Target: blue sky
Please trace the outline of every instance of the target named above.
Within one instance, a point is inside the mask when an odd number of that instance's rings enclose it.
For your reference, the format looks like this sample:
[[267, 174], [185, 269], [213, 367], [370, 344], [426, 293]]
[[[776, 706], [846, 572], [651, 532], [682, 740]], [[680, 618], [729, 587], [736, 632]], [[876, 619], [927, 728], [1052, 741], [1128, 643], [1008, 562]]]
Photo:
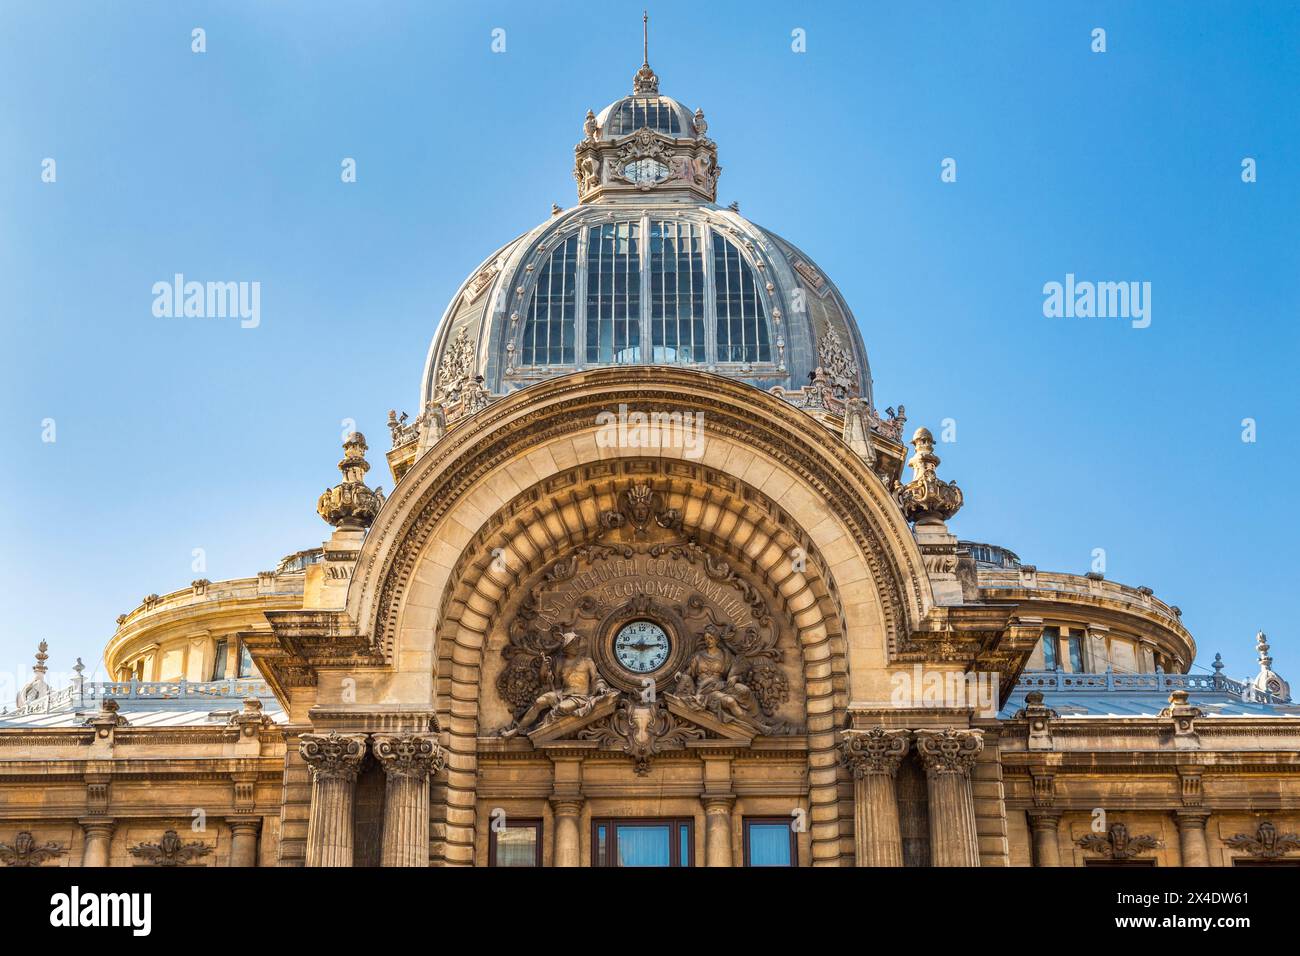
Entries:
[[[1003, 543], [1040, 568], [1084, 572], [1104, 547], [1107, 578], [1142, 586], [1182, 608], [1206, 667], [1220, 649], [1233, 676], [1254, 672], [1253, 632], [1269, 631], [1279, 671], [1300, 680], [1293, 609], [1295, 520], [1297, 304], [1300, 299], [1300, 7], [1285, 3], [763, 3], [654, 3], [650, 58], [666, 93], [705, 109], [724, 169], [719, 199], [802, 246], [837, 283], [856, 312], [870, 354], [879, 406], [905, 403], [913, 426], [955, 419], [957, 441], [940, 445], [941, 475], [960, 481], [968, 503], [951, 525], [960, 536]], [[640, 58], [640, 5], [374, 3], [82, 3], [5, 1], [0, 7], [0, 278], [6, 346], [0, 408], [11, 444], [2, 514], [0, 669], [25, 674], [38, 639], [50, 641], [52, 669], [65, 672], [77, 655], [96, 666], [117, 614], [193, 580], [192, 549], [204, 548], [209, 579], [250, 575], [326, 537], [313, 502], [334, 481], [344, 418], [368, 433], [379, 475], [389, 407], [416, 411], [421, 368], [438, 317], [460, 281], [491, 250], [575, 200], [571, 155], [585, 114], [626, 93]], [[261, 282], [261, 324], [153, 317], [151, 286], [179, 272], [193, 279]], [[1152, 326], [1138, 330], [1122, 319], [1044, 318], [1042, 286], [1065, 278], [1152, 283]], [[340, 183], [342, 158], [356, 158], [358, 182]], [[1242, 158], [1257, 160], [1258, 182], [1241, 182]], [[207, 53], [191, 53], [192, 28], [206, 29]], [[1105, 54], [1090, 52], [1092, 28], [1107, 30]], [[957, 160], [957, 182], [939, 181], [943, 158]], [[1242, 442], [1242, 418], [1257, 421], [1257, 442]], [[41, 182], [43, 159], [56, 160], [57, 182]], [[492, 29], [505, 29], [506, 52], [491, 52]], [[806, 30], [807, 52], [791, 51], [793, 29]], [[42, 442], [43, 420], [54, 419], [57, 441]]]

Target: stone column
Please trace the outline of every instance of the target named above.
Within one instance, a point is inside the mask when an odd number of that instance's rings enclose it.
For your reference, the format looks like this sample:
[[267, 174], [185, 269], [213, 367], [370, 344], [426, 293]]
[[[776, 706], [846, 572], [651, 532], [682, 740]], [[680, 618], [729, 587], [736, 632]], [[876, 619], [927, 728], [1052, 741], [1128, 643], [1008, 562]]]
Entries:
[[1057, 867], [1061, 866], [1058, 839], [1061, 810], [1034, 809], [1028, 811], [1029, 823], [1031, 827], [1034, 857], [1034, 865], [1038, 867]]
[[1209, 859], [1206, 835], [1206, 825], [1210, 812], [1203, 810], [1186, 810], [1176, 810], [1176, 819], [1180, 843], [1181, 865], [1185, 867], [1204, 867], [1209, 865]]
[[554, 812], [555, 834], [554, 857], [554, 867], [580, 867], [580, 850], [579, 819], [584, 799], [577, 796], [568, 797], [555, 797], [550, 800]]
[[705, 866], [710, 867], [731, 867], [733, 863], [732, 832], [732, 821], [731, 812], [735, 799], [734, 795], [706, 795], [700, 798], [706, 814], [705, 841]]
[[840, 745], [840, 761], [854, 776], [855, 836], [856, 865], [860, 867], [899, 867], [903, 865], [902, 848], [895, 780], [898, 769], [908, 749], [910, 732], [903, 729], [872, 728], [866, 731], [846, 731]]
[[84, 818], [79, 821], [84, 831], [85, 836], [82, 860], [82, 867], [110, 867], [110, 850], [111, 840], [116, 824], [112, 818]]
[[227, 817], [226, 822], [232, 833], [231, 851], [229, 865], [233, 867], [257, 867], [258, 838], [262, 820], [258, 817]]
[[979, 866], [980, 862], [971, 777], [975, 760], [983, 748], [982, 731], [949, 729], [945, 730], [917, 730], [914, 735], [915, 746], [927, 770], [932, 865], [937, 866]]
[[426, 867], [429, 859], [429, 776], [445, 767], [446, 756], [436, 734], [418, 733], [406, 735], [374, 734], [373, 739], [373, 754], [386, 772], [386, 784], [382, 852], [382, 865], [386, 867]]
[[353, 804], [355, 783], [366, 753], [366, 736], [362, 734], [342, 734], [332, 731], [329, 735], [305, 734], [300, 736], [300, 754], [310, 767], [313, 779], [305, 865], [309, 867], [351, 867], [353, 862], [354, 821]]

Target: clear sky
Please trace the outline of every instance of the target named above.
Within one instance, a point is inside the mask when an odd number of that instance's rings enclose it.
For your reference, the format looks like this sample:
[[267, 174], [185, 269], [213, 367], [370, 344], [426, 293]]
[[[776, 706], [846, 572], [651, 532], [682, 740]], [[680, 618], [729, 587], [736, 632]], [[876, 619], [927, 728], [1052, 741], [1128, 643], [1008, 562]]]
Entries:
[[[1221, 650], [1233, 677], [1255, 672], [1253, 633], [1269, 631], [1279, 671], [1300, 682], [1295, 616], [1297, 304], [1300, 296], [1300, 6], [1290, 3], [763, 3], [654, 2], [649, 56], [666, 93], [705, 110], [724, 170], [718, 199], [802, 246], [837, 283], [855, 311], [871, 357], [878, 405], [906, 404], [911, 426], [954, 420], [957, 440], [939, 445], [941, 476], [959, 480], [968, 503], [951, 525], [960, 536], [1002, 543], [1041, 568], [1084, 573], [1104, 548], [1107, 578], [1148, 587], [1182, 609], [1206, 667]], [[61, 675], [79, 654], [94, 668], [118, 614], [194, 579], [248, 576], [326, 537], [314, 499], [333, 482], [345, 418], [370, 435], [376, 481], [385, 485], [386, 409], [417, 410], [421, 371], [436, 322], [457, 285], [491, 250], [575, 200], [571, 153], [585, 114], [627, 93], [640, 58], [641, 3], [74, 2], [3, 0], [0, 4], [0, 284], [5, 345], [0, 407], [8, 439], [1, 556], [0, 692], [9, 703], [43, 637]], [[180, 273], [195, 280], [260, 282], [261, 322], [154, 317], [152, 285]], [[1151, 326], [1115, 318], [1045, 318], [1043, 285], [1078, 280], [1151, 282]], [[343, 158], [357, 160], [357, 183], [340, 182]], [[191, 52], [193, 28], [206, 29], [206, 53]], [[1106, 53], [1091, 52], [1095, 27], [1106, 29]], [[957, 181], [941, 182], [943, 159], [956, 160]], [[1257, 182], [1241, 181], [1245, 157], [1256, 160]], [[806, 53], [792, 51], [794, 29], [806, 30]], [[1256, 421], [1256, 442], [1242, 441], [1244, 418]], [[44, 159], [55, 159], [56, 182], [42, 182]], [[194, 548], [205, 550], [206, 572], [192, 571]], [[493, 29], [505, 30], [505, 52], [492, 52]]]

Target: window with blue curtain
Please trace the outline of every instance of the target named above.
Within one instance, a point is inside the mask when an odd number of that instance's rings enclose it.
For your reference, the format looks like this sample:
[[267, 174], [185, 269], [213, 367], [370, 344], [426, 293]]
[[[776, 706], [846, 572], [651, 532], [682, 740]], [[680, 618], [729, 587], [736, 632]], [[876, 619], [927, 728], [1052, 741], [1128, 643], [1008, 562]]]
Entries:
[[745, 820], [745, 846], [746, 854], [745, 865], [751, 867], [790, 867], [795, 865], [793, 846], [793, 832], [789, 821], [773, 819], [774, 820]]
[[668, 820], [610, 820], [593, 821], [592, 838], [592, 866], [645, 867], [688, 867], [692, 865], [693, 828], [690, 819]]
[[1057, 669], [1059, 661], [1058, 647], [1059, 643], [1059, 629], [1054, 627], [1044, 628], [1042, 639], [1043, 659], [1044, 670], [1052, 671]]

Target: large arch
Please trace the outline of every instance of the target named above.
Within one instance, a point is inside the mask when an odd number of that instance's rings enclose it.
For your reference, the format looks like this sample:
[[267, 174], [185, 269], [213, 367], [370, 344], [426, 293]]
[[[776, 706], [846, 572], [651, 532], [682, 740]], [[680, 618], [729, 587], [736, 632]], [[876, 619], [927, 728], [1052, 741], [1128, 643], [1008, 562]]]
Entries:
[[[932, 602], [920, 555], [909, 530], [879, 479], [834, 435], [802, 412], [751, 386], [691, 370], [603, 369], [541, 383], [499, 401], [454, 428], [403, 477], [366, 540], [349, 593], [348, 614], [381, 651], [393, 670], [384, 695], [387, 703], [436, 707], [451, 738], [447, 789], [446, 862], [467, 862], [472, 854], [475, 773], [485, 637], [504, 600], [537, 563], [578, 542], [616, 481], [642, 469], [653, 474], [704, 537], [758, 574], [782, 598], [798, 633], [807, 710], [809, 794], [814, 862], [837, 862], [842, 852], [833, 739], [849, 703], [884, 699], [884, 670], [892, 651]], [[703, 445], [646, 448], [598, 441], [598, 414], [626, 412], [702, 414]], [[780, 570], [792, 547], [808, 553], [808, 574]]]

